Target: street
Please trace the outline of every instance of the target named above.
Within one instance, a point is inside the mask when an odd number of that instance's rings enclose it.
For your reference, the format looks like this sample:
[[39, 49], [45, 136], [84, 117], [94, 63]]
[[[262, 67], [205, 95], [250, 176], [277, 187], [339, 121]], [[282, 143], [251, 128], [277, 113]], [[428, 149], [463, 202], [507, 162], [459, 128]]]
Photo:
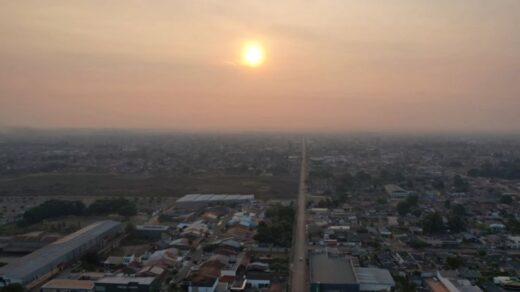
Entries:
[[298, 292], [308, 291], [307, 282], [307, 246], [306, 227], [305, 229], [306, 221], [305, 217], [306, 211], [306, 178], [307, 174], [306, 149], [306, 142], [304, 138], [302, 142], [302, 156], [299, 186], [299, 190], [297, 202], [296, 219], [296, 229], [294, 235], [295, 237], [293, 241], [293, 251], [291, 283], [291, 291]]

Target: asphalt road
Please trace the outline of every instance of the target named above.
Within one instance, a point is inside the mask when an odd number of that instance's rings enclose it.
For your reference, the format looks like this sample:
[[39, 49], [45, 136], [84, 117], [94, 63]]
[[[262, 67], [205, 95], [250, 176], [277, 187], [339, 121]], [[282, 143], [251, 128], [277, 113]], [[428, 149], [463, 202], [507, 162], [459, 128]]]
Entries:
[[306, 211], [306, 187], [305, 183], [307, 174], [306, 143], [304, 139], [302, 142], [302, 158], [300, 174], [299, 189], [297, 204], [295, 237], [293, 243], [293, 260], [291, 282], [291, 291], [296, 292], [300, 292], [309, 291], [307, 275], [307, 250], [306, 221], [305, 217]]

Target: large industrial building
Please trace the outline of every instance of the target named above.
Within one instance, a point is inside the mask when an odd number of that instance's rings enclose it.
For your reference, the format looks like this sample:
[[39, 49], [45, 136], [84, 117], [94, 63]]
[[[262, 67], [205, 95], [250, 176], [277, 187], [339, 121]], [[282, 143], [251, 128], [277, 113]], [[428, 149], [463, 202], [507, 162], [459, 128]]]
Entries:
[[340, 292], [385, 291], [394, 291], [395, 283], [389, 271], [385, 269], [373, 268], [368, 268], [354, 267], [351, 261], [344, 258], [345, 257], [332, 256], [326, 253], [320, 254], [312, 254], [310, 257], [310, 276], [311, 286], [310, 291], [315, 291], [324, 292], [331, 291]]
[[187, 194], [181, 198], [176, 201], [177, 206], [184, 207], [200, 207], [218, 203], [220, 204], [225, 203], [249, 203], [255, 200], [255, 196], [252, 194]]
[[105, 245], [107, 241], [115, 237], [121, 230], [121, 223], [110, 220], [97, 222], [77, 231], [58, 240], [17, 260], [17, 261], [0, 268], [0, 284], [19, 283], [31, 287], [31, 284], [37, 282], [41, 279], [49, 276], [60, 269], [66, 264], [79, 259], [85, 253]]

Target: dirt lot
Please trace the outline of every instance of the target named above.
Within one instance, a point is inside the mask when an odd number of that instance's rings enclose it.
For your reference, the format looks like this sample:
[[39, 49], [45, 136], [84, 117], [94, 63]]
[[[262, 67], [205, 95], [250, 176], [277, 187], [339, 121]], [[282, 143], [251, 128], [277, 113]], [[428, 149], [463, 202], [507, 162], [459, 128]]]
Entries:
[[289, 176], [264, 177], [260, 176], [203, 176], [185, 177], [151, 176], [147, 177], [139, 176], [129, 176], [102, 174], [41, 174], [5, 179], [0, 179], [0, 196], [93, 196], [166, 196], [179, 197], [187, 193], [254, 193], [259, 199], [291, 198], [295, 196], [297, 189], [297, 178]]

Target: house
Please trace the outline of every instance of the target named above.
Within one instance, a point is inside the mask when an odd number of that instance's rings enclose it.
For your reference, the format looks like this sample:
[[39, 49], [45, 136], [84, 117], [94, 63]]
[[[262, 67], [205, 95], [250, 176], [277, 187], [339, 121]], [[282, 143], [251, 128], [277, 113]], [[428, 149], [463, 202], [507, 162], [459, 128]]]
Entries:
[[165, 266], [172, 267], [178, 262], [182, 260], [182, 257], [177, 249], [173, 248], [168, 248], [170, 249], [160, 250], [156, 251], [148, 257], [148, 258], [144, 263], [145, 266], [157, 265], [161, 265]]
[[164, 232], [168, 231], [169, 227], [165, 225], [137, 225], [136, 228], [135, 232], [135, 236], [143, 238], [154, 239], [158, 240], [161, 239]]
[[187, 288], [188, 292], [215, 292], [218, 284], [219, 282], [217, 277], [212, 278], [208, 278], [204, 277], [205, 278], [191, 279], [189, 280], [187, 284]]
[[124, 257], [118, 256], [109, 256], [103, 263], [106, 269], [115, 269], [119, 268], [123, 266]]
[[246, 271], [245, 275], [246, 279], [246, 288], [252, 288], [256, 289], [265, 288], [269, 287], [275, 275], [274, 274], [270, 272], [256, 271]]
[[466, 279], [450, 276], [448, 274], [444, 275], [441, 272], [437, 271], [436, 276], [432, 278], [426, 279], [425, 282], [426, 286], [429, 291], [436, 292], [457, 292], [461, 291], [468, 292], [484, 292], [478, 286], [472, 285], [470, 281]]
[[410, 193], [411, 192], [407, 191], [399, 186], [394, 184], [387, 184], [389, 185], [385, 185], [384, 188], [386, 192], [390, 197], [395, 198], [407, 198]]
[[125, 292], [129, 291], [140, 292], [158, 292], [160, 289], [160, 281], [155, 277], [136, 277], [117, 276], [113, 277], [106, 277], [95, 281], [95, 292]]
[[507, 243], [506, 243], [508, 248], [515, 249], [520, 249], [520, 236], [511, 236], [511, 235], [507, 237]]
[[166, 270], [165, 268], [158, 265], [153, 265], [149, 266], [146, 266], [136, 273], [137, 276], [142, 277], [159, 277], [163, 276]]

